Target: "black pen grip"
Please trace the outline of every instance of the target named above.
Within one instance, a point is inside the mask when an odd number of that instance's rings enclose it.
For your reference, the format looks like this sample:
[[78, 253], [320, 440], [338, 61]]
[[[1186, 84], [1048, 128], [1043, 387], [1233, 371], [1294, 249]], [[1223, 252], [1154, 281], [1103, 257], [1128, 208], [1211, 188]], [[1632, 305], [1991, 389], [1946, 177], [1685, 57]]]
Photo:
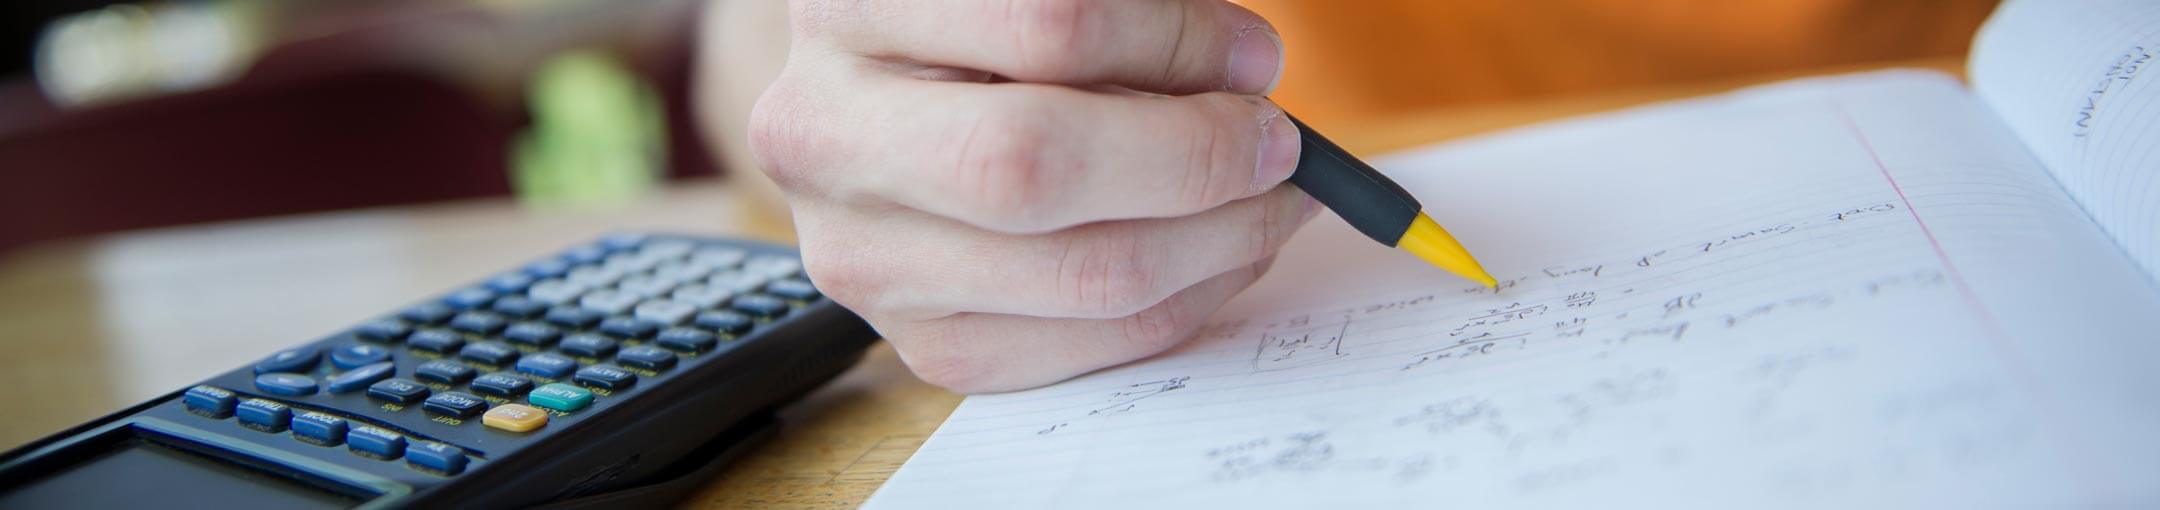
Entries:
[[1285, 114], [1300, 131], [1302, 152], [1296, 168], [1289, 181], [1327, 207], [1360, 232], [1381, 243], [1393, 247], [1421, 212], [1421, 204], [1404, 189], [1294, 117]]

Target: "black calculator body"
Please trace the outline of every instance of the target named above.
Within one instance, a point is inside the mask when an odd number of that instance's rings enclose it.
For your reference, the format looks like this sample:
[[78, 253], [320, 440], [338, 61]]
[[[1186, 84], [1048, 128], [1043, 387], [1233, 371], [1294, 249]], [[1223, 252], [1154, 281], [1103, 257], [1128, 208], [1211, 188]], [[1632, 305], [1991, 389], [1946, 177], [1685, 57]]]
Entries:
[[0, 455], [0, 508], [193, 507], [240, 508], [397, 508], [614, 507], [665, 503], [772, 428], [772, 410], [835, 376], [858, 360], [877, 335], [864, 321], [822, 296], [803, 274], [797, 253], [784, 247], [745, 241], [625, 234], [582, 245], [306, 344]]

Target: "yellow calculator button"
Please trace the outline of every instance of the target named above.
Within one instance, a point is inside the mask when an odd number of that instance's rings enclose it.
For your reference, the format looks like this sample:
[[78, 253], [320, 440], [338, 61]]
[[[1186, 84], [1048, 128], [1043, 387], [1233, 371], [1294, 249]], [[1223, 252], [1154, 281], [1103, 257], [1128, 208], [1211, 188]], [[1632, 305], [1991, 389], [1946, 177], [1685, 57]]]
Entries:
[[543, 410], [520, 404], [501, 404], [486, 412], [483, 416], [483, 422], [485, 426], [513, 432], [527, 432], [543, 427], [548, 421], [548, 414]]

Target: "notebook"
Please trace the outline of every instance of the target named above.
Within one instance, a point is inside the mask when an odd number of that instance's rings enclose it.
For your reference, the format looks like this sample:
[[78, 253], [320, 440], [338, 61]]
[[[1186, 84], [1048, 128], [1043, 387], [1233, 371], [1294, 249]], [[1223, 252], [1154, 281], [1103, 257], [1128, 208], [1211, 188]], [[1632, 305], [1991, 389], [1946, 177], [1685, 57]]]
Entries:
[[1034, 390], [969, 397], [866, 506], [873, 508], [1847, 507], [2160, 507], [2160, 272], [2160, 72], [2147, 69], [2160, 45], [2160, 2], [2141, 0], [2010, 1], [1984, 28], [1971, 55], [1970, 86], [1936, 72], [1890, 71], [1803, 80], [1519, 130], [1378, 160], [1502, 280], [1497, 292], [1463, 282], [1322, 217], [1291, 241], [1267, 277], [1221, 309], [1200, 336], [1161, 355]]

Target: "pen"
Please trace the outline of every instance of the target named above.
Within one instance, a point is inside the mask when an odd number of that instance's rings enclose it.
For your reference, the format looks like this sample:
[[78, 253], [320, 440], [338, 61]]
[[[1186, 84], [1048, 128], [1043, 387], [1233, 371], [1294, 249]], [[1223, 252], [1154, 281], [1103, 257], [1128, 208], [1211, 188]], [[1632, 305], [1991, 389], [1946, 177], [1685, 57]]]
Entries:
[[1327, 207], [1363, 234], [1385, 245], [1403, 249], [1440, 268], [1492, 288], [1498, 284], [1454, 237], [1421, 211], [1422, 205], [1404, 189], [1294, 117], [1286, 115], [1300, 131], [1302, 154], [1289, 181]]

